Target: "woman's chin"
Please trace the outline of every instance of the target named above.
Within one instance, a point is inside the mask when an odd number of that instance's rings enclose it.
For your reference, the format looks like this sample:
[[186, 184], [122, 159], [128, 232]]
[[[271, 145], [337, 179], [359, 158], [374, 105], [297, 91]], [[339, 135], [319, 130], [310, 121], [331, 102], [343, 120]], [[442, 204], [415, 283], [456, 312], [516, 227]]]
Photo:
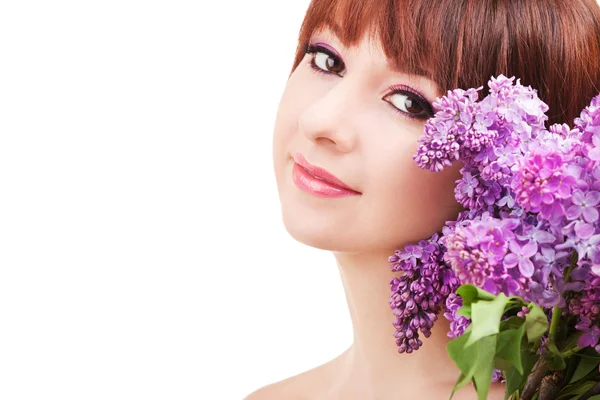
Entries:
[[315, 218], [311, 219], [299, 214], [286, 214], [284, 211], [283, 218], [283, 222], [286, 229], [292, 238], [301, 243], [314, 248], [336, 252], [348, 252], [352, 253], [361, 252], [371, 252], [377, 243], [365, 240], [365, 230], [341, 226], [335, 223], [335, 219], [319, 218]]
[[297, 213], [287, 213], [283, 212], [283, 222], [287, 231], [295, 240], [308, 246], [326, 250], [332, 250], [337, 244], [336, 233], [339, 234], [339, 230], [332, 226], [328, 227], [324, 217], [317, 219], [304, 216]]
[[287, 213], [283, 212], [283, 223], [288, 233], [297, 241], [308, 246], [324, 250], [335, 251], [347, 251], [347, 249], [352, 247], [352, 240], [339, 234], [344, 230], [339, 226], [337, 226], [331, 221], [326, 218], [312, 218], [296, 213]]

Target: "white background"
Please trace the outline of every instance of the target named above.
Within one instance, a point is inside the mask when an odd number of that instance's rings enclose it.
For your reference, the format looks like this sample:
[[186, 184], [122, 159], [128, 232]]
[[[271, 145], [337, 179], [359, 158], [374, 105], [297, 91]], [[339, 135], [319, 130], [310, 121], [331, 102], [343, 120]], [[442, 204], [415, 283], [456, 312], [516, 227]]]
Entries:
[[333, 255], [295, 242], [282, 225], [271, 157], [273, 128], [278, 103], [293, 61], [297, 36], [309, 0], [195, 1], [171, 0], [35, 1], [20, 0], [0, 2], [0, 399], [239, 399], [262, 386], [307, 370], [335, 357], [351, 343], [351, 327]]

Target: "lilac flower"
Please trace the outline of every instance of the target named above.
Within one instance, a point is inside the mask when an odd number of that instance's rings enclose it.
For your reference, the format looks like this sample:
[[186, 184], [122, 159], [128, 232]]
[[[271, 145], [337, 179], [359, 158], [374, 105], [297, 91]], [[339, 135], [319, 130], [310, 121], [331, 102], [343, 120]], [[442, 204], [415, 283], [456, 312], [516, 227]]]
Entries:
[[517, 316], [521, 318], [525, 318], [525, 315], [529, 313], [530, 309], [528, 307], [524, 306], [522, 306], [522, 310], [517, 313]]
[[579, 117], [575, 119], [575, 127], [579, 129], [582, 133], [582, 141], [589, 144], [592, 143], [594, 135], [600, 132], [600, 94], [592, 99], [591, 103], [582, 112]]
[[561, 297], [559, 293], [551, 288], [547, 288], [546, 285], [543, 285], [538, 282], [534, 281], [529, 284], [530, 289], [528, 295], [523, 297], [529, 300], [533, 301], [540, 306], [550, 309], [560, 304], [561, 302]]
[[536, 242], [530, 241], [521, 247], [516, 241], [509, 242], [509, 246], [511, 253], [506, 256], [504, 260], [504, 266], [507, 268], [513, 268], [518, 264], [521, 274], [525, 277], [531, 277], [534, 271], [534, 267], [530, 258], [536, 254], [538, 249]]
[[592, 223], [598, 221], [599, 214], [596, 206], [600, 203], [600, 192], [592, 191], [584, 193], [580, 190], [575, 190], [572, 195], [572, 201], [573, 205], [567, 210], [567, 218], [570, 220], [576, 219], [583, 215], [583, 219], [588, 223]]
[[560, 207], [555, 206], [561, 202], [559, 200], [569, 195], [572, 186], [576, 181], [564, 173], [563, 168], [563, 160], [561, 155], [557, 153], [551, 153], [545, 154], [538, 152], [534, 152], [530, 156], [521, 158], [519, 162], [519, 168], [513, 178], [511, 185], [517, 196], [517, 202], [529, 212], [540, 212], [541, 215], [548, 219], [551, 214], [556, 212], [561, 213]]
[[516, 159], [516, 150], [511, 146], [504, 147], [495, 148], [494, 152], [497, 157], [497, 162], [499, 166], [510, 166], [514, 164]]
[[550, 295], [554, 297], [556, 301], [552, 303], [552, 306], [548, 305], [544, 302], [538, 299], [540, 305], [543, 305], [549, 308], [556, 306], [560, 308], [566, 308], [566, 303], [564, 295], [567, 291], [579, 292], [583, 289], [584, 285], [582, 282], [568, 282], [568, 283], [564, 280], [564, 276], [556, 274], [554, 277], [555, 281], [547, 286], [545, 293]]
[[[398, 351], [410, 353], [423, 345], [419, 335], [428, 336], [440, 310], [438, 303], [445, 302], [444, 316], [450, 321], [450, 337], [461, 336], [471, 320], [456, 314], [462, 300], [454, 293], [459, 284], [469, 283], [495, 294], [517, 295], [542, 307], [548, 315], [556, 305], [572, 316], [569, 320], [583, 333], [579, 343], [600, 349], [600, 208], [600, 95], [594, 98], [575, 120], [573, 127], [559, 123], [546, 128], [548, 106], [540, 100], [535, 89], [521, 85], [520, 81], [500, 75], [488, 81], [489, 94], [479, 101], [480, 88], [452, 90], [434, 103], [435, 116], [427, 122], [414, 160], [420, 168], [438, 172], [461, 160], [463, 164], [454, 191], [456, 200], [465, 208], [455, 221], [447, 221], [441, 233], [395, 253], [390, 259], [392, 271], [402, 271], [404, 275], [391, 281], [390, 306], [394, 312]], [[523, 319], [530, 309], [525, 307], [516, 314]], [[499, 371], [494, 371], [494, 377], [500, 379]]]
[[579, 338], [578, 342], [578, 346], [583, 347], [595, 347], [598, 343], [600, 335], [600, 327], [595, 325], [590, 328], [589, 326], [584, 332], [586, 332]]
[[[586, 258], [592, 261], [593, 263], [600, 262], [600, 234], [589, 237], [584, 243], [577, 247], [578, 255], [582, 258]], [[592, 266], [592, 273], [597, 267]], [[595, 274], [600, 276], [600, 269]]]
[[[522, 225], [523, 234], [519, 235], [518, 233], [516, 236], [520, 241], [525, 241], [532, 240], [540, 244], [548, 244], [556, 242], [556, 236], [551, 230], [551, 229], [545, 221], [536, 221], [536, 225], [529, 225], [531, 224]], [[566, 255], [566, 252], [561, 254]]]
[[[475, 112], [474, 108], [478, 97], [477, 93], [480, 89], [459, 90], [449, 91], [447, 95], [435, 102], [433, 106], [437, 111], [435, 116], [429, 119], [425, 126], [425, 133], [414, 159], [420, 167], [434, 171], [439, 171], [451, 165], [453, 160], [458, 160], [461, 155], [466, 156], [472, 153], [471, 146], [479, 149], [482, 144], [489, 143], [485, 135], [476, 135], [472, 133]], [[487, 135], [493, 136], [495, 131], [490, 131]]]
[[509, 272], [503, 262], [507, 255], [510, 241], [514, 239], [513, 230], [518, 222], [513, 219], [497, 220], [484, 213], [479, 220], [466, 221], [465, 225], [457, 226], [453, 232], [444, 236], [442, 243], [446, 248], [444, 259], [452, 268], [461, 283], [470, 283], [483, 288], [495, 294], [501, 291], [508, 295], [513, 295], [520, 288], [524, 287], [527, 282], [526, 276], [520, 282]]
[[468, 197], [473, 197], [474, 191], [479, 184], [478, 180], [472, 176], [471, 172], [465, 172], [462, 179], [457, 186], [457, 190], [462, 194], [464, 194]]
[[475, 130], [480, 132], [485, 133], [488, 129], [494, 122], [493, 114], [491, 113], [487, 113], [489, 114], [476, 114], [475, 117], [475, 121], [474, 126]]
[[581, 347], [595, 347], [596, 351], [600, 352], [600, 344], [598, 343], [600, 339], [600, 327], [597, 325], [593, 325], [591, 321], [588, 318], [582, 317], [579, 323], [576, 324], [575, 328], [583, 333], [578, 340], [577, 345]]
[[575, 222], [574, 227], [574, 232], [578, 238], [583, 240], [590, 239], [592, 236], [595, 230], [595, 228], [592, 224], [586, 223], [580, 220], [579, 220]]
[[419, 331], [426, 337], [431, 336], [431, 329], [441, 309], [441, 304], [445, 301], [446, 297], [455, 291], [460, 283], [448, 266], [443, 263], [437, 233], [429, 241], [421, 240], [418, 245], [407, 245], [404, 252], [397, 251], [394, 256], [389, 257], [392, 271], [404, 271], [403, 276], [390, 280], [391, 294], [388, 302], [395, 316], [393, 324], [396, 328], [395, 337], [399, 353], [410, 353], [419, 349], [422, 344], [419, 335]]
[[513, 208], [515, 204], [515, 199], [509, 194], [507, 194], [495, 203], [499, 207], [503, 207], [505, 206], [511, 209]]
[[581, 293], [572, 300], [569, 306], [572, 314], [578, 316], [583, 319], [589, 320], [592, 323], [600, 322], [600, 277], [594, 277], [594, 278], [586, 281], [585, 286], [581, 289]]
[[[412, 268], [416, 267], [418, 259], [423, 255], [423, 251], [417, 246], [411, 245], [413, 244], [408, 244], [405, 248], [404, 252], [397, 251], [396, 254], [397, 258], [392, 262], [398, 263], [398, 261], [408, 261]], [[398, 269], [393, 269], [394, 272], [403, 268]]]
[[494, 369], [492, 378], [492, 382], [504, 382], [504, 377], [501, 370], [497, 369]]
[[455, 338], [461, 336], [464, 332], [470, 323], [470, 319], [461, 315], [457, 314], [458, 309], [462, 306], [463, 302], [461, 297], [454, 293], [451, 293], [446, 300], [446, 310], [444, 314], [445, 318], [450, 321], [450, 330], [446, 335], [451, 338]]

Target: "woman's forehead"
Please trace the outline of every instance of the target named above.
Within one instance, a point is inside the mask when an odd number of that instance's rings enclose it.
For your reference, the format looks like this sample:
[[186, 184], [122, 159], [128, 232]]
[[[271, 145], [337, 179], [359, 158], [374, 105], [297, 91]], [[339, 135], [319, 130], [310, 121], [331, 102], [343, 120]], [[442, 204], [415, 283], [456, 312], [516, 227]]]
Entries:
[[311, 43], [315, 44], [321, 40], [332, 46], [344, 56], [348, 52], [365, 51], [373, 60], [381, 60], [377, 62], [379, 71], [392, 75], [398, 75], [417, 83], [421, 87], [427, 87], [430, 94], [437, 96], [442, 95], [437, 85], [431, 78], [432, 73], [426, 72], [425, 68], [420, 68], [410, 71], [402, 67], [402, 63], [395, 63], [386, 55], [381, 41], [378, 35], [365, 33], [356, 44], [344, 44], [339, 34], [340, 30], [339, 26], [324, 24], [314, 30], [311, 36]]
[[407, 73], [428, 79], [434, 79], [435, 74], [432, 63], [425, 61], [419, 64], [413, 63], [407, 69], [407, 64], [403, 64], [402, 60], [396, 60], [388, 55], [381, 39], [380, 32], [374, 25], [363, 29], [360, 36], [358, 36], [354, 42], [344, 41], [345, 35], [340, 25], [334, 21], [325, 21], [315, 28], [312, 33], [311, 38], [318, 36], [334, 41], [345, 48], [353, 49], [360, 46], [364, 46], [371, 52], [379, 56], [385, 57], [389, 66], [392, 71], [405, 74]]

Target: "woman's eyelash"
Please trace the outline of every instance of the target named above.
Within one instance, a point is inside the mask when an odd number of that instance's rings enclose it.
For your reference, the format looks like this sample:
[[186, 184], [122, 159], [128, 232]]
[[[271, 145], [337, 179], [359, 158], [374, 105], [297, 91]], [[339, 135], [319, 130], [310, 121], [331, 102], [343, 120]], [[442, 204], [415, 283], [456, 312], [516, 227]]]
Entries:
[[[389, 92], [385, 97], [392, 96], [396, 94], [402, 94], [411, 97], [411, 99], [417, 102], [424, 110], [424, 114], [416, 115], [402, 111], [391, 103], [387, 102], [392, 109], [401, 116], [415, 120], [426, 120], [434, 115], [433, 109], [430, 103], [422, 96], [407, 86], [403, 85], [394, 85], [389, 87]], [[341, 76], [334, 72], [329, 72], [322, 69], [315, 64], [316, 53], [323, 53], [343, 63], [338, 56], [326, 48], [319, 46], [308, 44], [304, 53], [312, 55], [307, 62], [308, 66], [316, 73], [326, 75], [332, 75]]]
[[[389, 87], [390, 93], [385, 96], [386, 97], [391, 96], [397, 94], [401, 94], [406, 95], [410, 97], [418, 103], [424, 110], [425, 115], [416, 115], [408, 114], [409, 118], [423, 119], [427, 119], [434, 116], [435, 113], [430, 103], [421, 95], [409, 87], [404, 85], [393, 85]], [[406, 113], [396, 107], [392, 103], [390, 105], [393, 109], [399, 113], [406, 115]]]
[[315, 62], [316, 53], [323, 53], [343, 63], [338, 56], [325, 47], [308, 44], [304, 53], [313, 55], [309, 59], [308, 65], [316, 72], [327, 75], [335, 75], [339, 76], [337, 73], [325, 71], [317, 66]]

